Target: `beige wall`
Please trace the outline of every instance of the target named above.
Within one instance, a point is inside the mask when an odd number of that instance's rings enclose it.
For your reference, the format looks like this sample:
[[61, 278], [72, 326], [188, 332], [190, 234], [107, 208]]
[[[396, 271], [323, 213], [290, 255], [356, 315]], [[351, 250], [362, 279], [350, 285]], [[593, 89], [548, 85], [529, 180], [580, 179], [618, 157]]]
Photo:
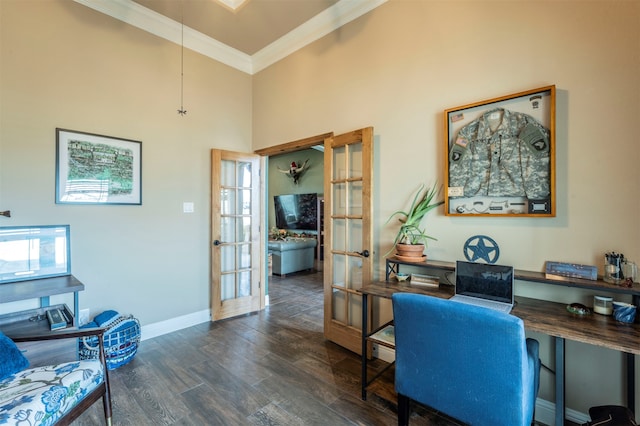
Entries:
[[[12, 219], [2, 219], [0, 225], [71, 224], [72, 273], [87, 285], [80, 297], [81, 308], [90, 307], [94, 315], [107, 308], [137, 315], [144, 325], [207, 310], [209, 306], [210, 148], [251, 151], [251, 76], [185, 49], [184, 105], [188, 112], [184, 118], [176, 114], [180, 104], [180, 47], [69, 0], [1, 0], [0, 5], [0, 108], [0, 210], [11, 209]], [[54, 200], [56, 127], [131, 139], [142, 141], [142, 206], [99, 206], [55, 205]], [[194, 214], [182, 214], [182, 204], [186, 201], [195, 203]], [[0, 312], [14, 308], [0, 303]]]
[[[417, 179], [433, 183], [444, 175], [443, 109], [551, 84], [558, 87], [557, 170], [558, 217], [549, 219], [507, 218], [448, 218], [439, 211], [430, 216], [431, 233], [440, 240], [429, 247], [428, 254], [435, 259], [454, 260], [462, 257], [462, 245], [469, 236], [481, 233], [495, 238], [503, 249], [500, 261], [524, 269], [541, 270], [546, 259], [599, 265], [603, 251], [616, 250], [640, 261], [640, 228], [638, 224], [640, 149], [634, 133], [639, 116], [640, 3], [636, 1], [391, 1], [252, 77], [185, 49], [185, 117], [180, 117], [179, 47], [68, 0], [0, 0], [0, 210], [11, 209], [12, 219], [0, 218], [1, 225], [71, 224], [73, 273], [88, 285], [79, 301], [95, 313], [107, 308], [137, 315], [145, 325], [208, 309], [210, 148], [248, 151], [332, 131], [336, 134], [367, 126], [375, 127], [375, 249], [378, 273], [384, 267], [380, 255], [389, 248], [393, 231], [383, 226], [388, 215], [408, 200]], [[143, 176], [143, 206], [75, 206], [54, 204], [55, 127], [142, 140]], [[590, 405], [622, 402], [620, 353], [571, 342], [567, 344], [567, 404], [584, 413]], [[568, 302], [588, 300], [589, 293], [518, 283], [518, 293]], [[552, 367], [550, 339], [540, 334], [544, 362]], [[542, 397], [551, 401], [550, 375], [543, 371]], [[183, 201], [195, 202], [195, 214], [182, 214]], [[14, 308], [3, 303], [0, 313]]]
[[[391, 1], [254, 76], [254, 149], [333, 130], [336, 134], [371, 125], [375, 130], [375, 215], [377, 270], [381, 275], [384, 265], [381, 256], [391, 245], [393, 230], [383, 224], [391, 212], [404, 206], [420, 181], [443, 181], [445, 152], [443, 109], [553, 84], [557, 85], [557, 218], [499, 218], [445, 217], [441, 210], [429, 216], [430, 233], [439, 239], [426, 250], [431, 258], [452, 261], [463, 257], [462, 246], [471, 235], [486, 234], [497, 240], [501, 249], [500, 263], [542, 272], [546, 260], [583, 263], [600, 265], [604, 251], [619, 250], [632, 259], [640, 259], [639, 182], [640, 145], [634, 135], [640, 115], [640, 2], [634, 1], [494, 1]], [[567, 405], [585, 414], [589, 406], [607, 403], [624, 403], [621, 382], [622, 354], [570, 341], [567, 345]], [[518, 282], [518, 293], [567, 303], [577, 301], [590, 304], [591, 293]], [[543, 362], [553, 368], [551, 341], [547, 336], [537, 335], [543, 346]], [[543, 371], [542, 398], [553, 400], [550, 373]]]

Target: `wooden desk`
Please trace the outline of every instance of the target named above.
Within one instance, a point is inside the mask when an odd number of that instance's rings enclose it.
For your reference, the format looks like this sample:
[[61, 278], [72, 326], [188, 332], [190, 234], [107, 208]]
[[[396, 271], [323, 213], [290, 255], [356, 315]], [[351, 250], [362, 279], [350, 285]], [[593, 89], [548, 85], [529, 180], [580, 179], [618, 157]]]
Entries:
[[[556, 409], [556, 425], [564, 424], [565, 410], [564, 345], [565, 339], [577, 341], [620, 351], [627, 354], [627, 405], [633, 412], [635, 401], [635, 370], [634, 355], [640, 355], [640, 324], [621, 324], [609, 316], [605, 316], [594, 313], [586, 317], [580, 317], [567, 312], [565, 304], [516, 296], [516, 305], [511, 313], [523, 320], [526, 329], [549, 335], [555, 338], [555, 351], [556, 371], [555, 375]], [[452, 296], [454, 291], [453, 286], [440, 285], [438, 288], [415, 286], [406, 283], [388, 282], [375, 282], [364, 286], [359, 290], [362, 294], [362, 368], [361, 373], [362, 399], [366, 400], [367, 387], [370, 383], [367, 376], [368, 322], [368, 295], [390, 299], [393, 294], [399, 292], [408, 292], [428, 295], [433, 297], [448, 298]]]
[[[43, 334], [50, 331], [48, 322], [45, 317], [45, 311], [50, 308], [63, 308], [70, 319], [69, 327], [76, 325], [79, 311], [79, 292], [85, 290], [85, 285], [72, 275], [55, 277], [43, 278], [0, 284], [0, 303], [5, 303], [30, 299], [39, 299], [40, 308], [8, 313], [0, 315], [0, 330], [10, 337], [18, 335]], [[72, 359], [77, 355], [77, 343], [73, 340], [59, 340], [55, 342], [49, 341], [21, 343], [20, 348], [24, 351], [32, 366], [45, 365], [53, 361], [57, 362]], [[73, 315], [65, 305], [50, 306], [50, 296], [73, 292]]]
[[44, 278], [29, 280], [0, 284], [0, 303], [5, 303], [29, 299], [40, 298], [40, 307], [46, 307], [50, 305], [50, 296], [67, 293], [73, 293], [74, 302], [73, 311], [74, 317], [78, 316], [79, 310], [78, 292], [84, 291], [85, 285], [72, 275]]
[[521, 297], [516, 297], [516, 305], [511, 313], [523, 320], [526, 329], [549, 335], [554, 337], [566, 339], [603, 347], [631, 354], [640, 355], [640, 324], [623, 324], [618, 322], [611, 316], [606, 316], [594, 313], [585, 317], [574, 315], [568, 312], [565, 304]]

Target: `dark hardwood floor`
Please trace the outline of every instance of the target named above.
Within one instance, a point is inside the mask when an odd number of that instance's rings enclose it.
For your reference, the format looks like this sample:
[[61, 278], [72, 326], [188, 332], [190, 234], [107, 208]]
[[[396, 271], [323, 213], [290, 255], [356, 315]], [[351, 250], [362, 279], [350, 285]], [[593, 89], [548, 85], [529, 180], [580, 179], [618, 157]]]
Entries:
[[[360, 356], [325, 340], [323, 336], [323, 303], [322, 272], [291, 275], [286, 278], [275, 276], [270, 280], [270, 306], [262, 312], [219, 322], [202, 324], [141, 342], [139, 353], [130, 363], [110, 372], [114, 425], [395, 425], [397, 421], [395, 404], [370, 393], [366, 402], [360, 399]], [[450, 426], [459, 424], [420, 406], [414, 406], [411, 425]], [[101, 400], [78, 419], [73, 425], [104, 425]], [[375, 359], [371, 368], [380, 370], [385, 363]]]

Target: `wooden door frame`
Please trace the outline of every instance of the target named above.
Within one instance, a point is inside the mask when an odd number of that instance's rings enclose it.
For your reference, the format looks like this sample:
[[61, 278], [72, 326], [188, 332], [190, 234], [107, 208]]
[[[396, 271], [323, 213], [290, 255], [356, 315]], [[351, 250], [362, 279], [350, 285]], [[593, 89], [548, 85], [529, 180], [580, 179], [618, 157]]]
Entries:
[[[261, 242], [261, 247], [263, 271], [262, 276], [265, 283], [268, 283], [267, 246], [268, 236], [268, 213], [267, 209], [268, 203], [268, 174], [266, 158], [271, 156], [289, 153], [312, 148], [320, 145], [324, 147], [324, 140], [333, 136], [333, 132], [329, 132], [266, 148], [259, 149], [254, 151], [255, 154], [262, 156], [261, 166], [263, 173], [260, 180], [262, 189], [262, 204], [264, 207], [260, 225], [261, 229], [265, 230]], [[264, 286], [268, 290], [268, 284]]]
[[[326, 193], [327, 179], [331, 180], [331, 176], [327, 176], [326, 167], [326, 149], [327, 143], [332, 143], [334, 136], [333, 132], [326, 133], [302, 139], [271, 147], [255, 150], [254, 153], [263, 156], [268, 156], [289, 153], [311, 148], [315, 146], [322, 145], [325, 149], [325, 163], [323, 179]], [[373, 144], [373, 127], [368, 127], [336, 136], [342, 138], [358, 133], [362, 136], [367, 135]], [[362, 350], [361, 339], [345, 347], [357, 353]], [[327, 268], [323, 268], [323, 291], [326, 291], [327, 285]], [[266, 229], [268, 216], [265, 209], [265, 213], [263, 219], [262, 229]], [[372, 173], [373, 164], [369, 164], [362, 173]], [[263, 194], [268, 194], [267, 180], [264, 176], [261, 181], [266, 182]], [[266, 247], [267, 239], [266, 234], [263, 240], [265, 246], [263, 250], [266, 259]], [[325, 212], [329, 204], [326, 203], [327, 194], [325, 194]], [[367, 238], [372, 238], [372, 233], [370, 229]], [[370, 218], [373, 222], [373, 213], [370, 211]], [[325, 236], [325, 247], [328, 247], [327, 243], [327, 236]], [[373, 176], [371, 174], [369, 177], [372, 183]], [[373, 155], [371, 152], [371, 161], [373, 161]], [[326, 307], [326, 293], [324, 304]], [[325, 325], [325, 338], [326, 336], [326, 323]], [[370, 263], [373, 265], [373, 258]], [[367, 316], [370, 322], [370, 315]], [[325, 262], [328, 256], [325, 256]], [[266, 270], [264, 276], [267, 276]], [[373, 274], [373, 269], [370, 273]], [[266, 205], [266, 199], [264, 204]]]
[[271, 147], [255, 150], [254, 153], [263, 156], [270, 156], [283, 154], [308, 149], [320, 145], [324, 146], [324, 140], [334, 136], [333, 132], [329, 132], [321, 134]]

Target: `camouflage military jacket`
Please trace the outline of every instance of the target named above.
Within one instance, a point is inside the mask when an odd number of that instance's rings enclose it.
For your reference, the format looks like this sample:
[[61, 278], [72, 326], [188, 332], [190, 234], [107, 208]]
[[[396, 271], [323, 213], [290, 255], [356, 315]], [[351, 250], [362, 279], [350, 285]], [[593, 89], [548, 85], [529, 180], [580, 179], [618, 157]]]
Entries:
[[529, 199], [542, 199], [549, 196], [550, 190], [549, 162], [550, 158], [549, 131], [529, 115], [504, 109], [496, 109], [486, 112], [479, 118], [461, 128], [449, 151], [449, 187], [463, 187], [463, 197], [484, 196], [523, 196]]

